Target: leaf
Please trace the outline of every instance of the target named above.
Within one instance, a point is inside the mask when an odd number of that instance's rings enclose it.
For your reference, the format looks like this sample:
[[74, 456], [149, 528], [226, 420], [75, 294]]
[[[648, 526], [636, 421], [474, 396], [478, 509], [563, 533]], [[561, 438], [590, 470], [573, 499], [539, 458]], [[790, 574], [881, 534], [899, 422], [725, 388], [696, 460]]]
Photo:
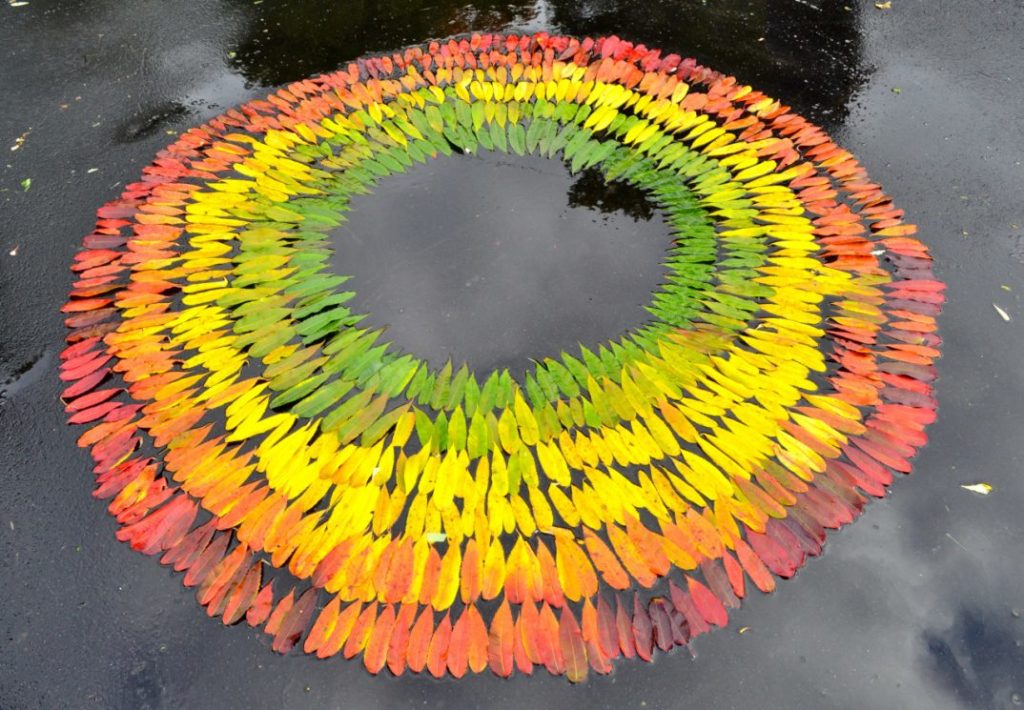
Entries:
[[433, 613], [429, 607], [424, 609], [414, 624], [409, 636], [407, 655], [408, 666], [413, 672], [420, 673], [427, 665], [434, 628]]
[[492, 618], [488, 642], [488, 663], [492, 671], [498, 676], [508, 678], [513, 671], [514, 639], [515, 627], [507, 598], [502, 603]]
[[374, 600], [357, 617], [349, 633], [343, 651], [343, 655], [347, 660], [353, 657], [364, 649], [372, 631], [376, 620], [378, 605]]
[[641, 604], [639, 594], [635, 593], [633, 599], [633, 612], [631, 622], [632, 635], [637, 655], [644, 661], [651, 661], [654, 647], [653, 626], [649, 615], [645, 607]]
[[388, 647], [387, 658], [387, 666], [394, 676], [399, 676], [403, 673], [407, 660], [407, 655], [409, 646], [410, 628], [414, 620], [418, 605], [414, 604], [403, 604], [398, 612]]
[[387, 654], [396, 617], [393, 605], [387, 604], [377, 619], [369, 636], [363, 656], [363, 662], [366, 669], [373, 674], [377, 674], [385, 665], [387, 658]]
[[[514, 152], [520, 155], [524, 155], [527, 149], [527, 133], [521, 124], [517, 123], [511, 123], [508, 127], [508, 134], [509, 142]], [[533, 127], [531, 124], [531, 131]]]
[[728, 619], [726, 610], [721, 601], [704, 585], [691, 577], [687, 576], [688, 590], [695, 606], [703, 618], [713, 625], [724, 627], [727, 623]]
[[449, 641], [449, 649], [447, 649], [447, 668], [451, 674], [458, 678], [464, 676], [469, 666], [469, 643], [470, 639], [469, 616], [469, 607], [466, 607], [452, 629], [452, 635]]
[[979, 482], [981, 483], [969, 484], [961, 484], [960, 487], [964, 489], [980, 495], [987, 495], [994, 489], [989, 483]]
[[580, 629], [572, 610], [567, 607], [562, 609], [559, 625], [559, 637], [562, 657], [564, 658], [566, 676], [571, 683], [579, 683], [586, 680], [588, 673], [588, 666], [586, 650]]
[[475, 673], [481, 673], [488, 665], [489, 644], [487, 627], [475, 605], [470, 604], [465, 609], [462, 617], [466, 619], [467, 635], [467, 657], [469, 668]]
[[600, 572], [605, 582], [614, 589], [626, 590], [630, 585], [630, 578], [626, 571], [619, 562], [614, 553], [592, 530], [584, 527], [584, 540], [591, 560]]
[[273, 650], [283, 654], [288, 652], [295, 645], [310, 623], [317, 599], [317, 590], [311, 587], [303, 594], [284, 617], [276, 634], [272, 646]]

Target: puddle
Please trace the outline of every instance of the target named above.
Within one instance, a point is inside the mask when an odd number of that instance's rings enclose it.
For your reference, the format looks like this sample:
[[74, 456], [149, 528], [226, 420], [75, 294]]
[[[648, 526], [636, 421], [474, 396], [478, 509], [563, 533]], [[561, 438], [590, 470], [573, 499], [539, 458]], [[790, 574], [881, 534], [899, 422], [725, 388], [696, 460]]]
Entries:
[[666, 274], [661, 262], [672, 240], [668, 225], [641, 191], [621, 183], [606, 184], [602, 175], [586, 172], [573, 176], [561, 161], [481, 151], [478, 156], [442, 156], [378, 183], [370, 194], [354, 198], [347, 222], [335, 231], [333, 265], [337, 272], [354, 276], [347, 285], [357, 294], [351, 305], [356, 312], [369, 313], [368, 324], [388, 328], [385, 337], [400, 348], [424, 358], [438, 368], [450, 357], [457, 365], [464, 361], [479, 374], [506, 367], [516, 376], [536, 360], [608, 341], [650, 319], [643, 307]]

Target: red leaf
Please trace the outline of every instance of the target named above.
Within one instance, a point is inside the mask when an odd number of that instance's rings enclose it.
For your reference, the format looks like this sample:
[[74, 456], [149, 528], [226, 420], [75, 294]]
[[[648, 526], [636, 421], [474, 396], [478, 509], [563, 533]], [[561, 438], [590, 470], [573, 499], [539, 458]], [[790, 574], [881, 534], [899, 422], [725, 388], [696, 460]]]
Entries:
[[294, 589], [290, 589], [287, 595], [280, 600], [270, 613], [263, 630], [269, 635], [276, 636], [286, 615], [288, 614], [294, 605]]
[[562, 609], [560, 620], [559, 636], [561, 653], [564, 660], [566, 676], [571, 683], [585, 682], [588, 672], [587, 654], [580, 629], [571, 609], [567, 607]]
[[316, 588], [311, 587], [302, 595], [287, 614], [282, 619], [279, 630], [276, 634], [271, 648], [278, 653], [284, 654], [291, 650], [305, 631], [311, 620], [317, 601], [317, 592]]
[[110, 388], [102, 390], [96, 390], [89, 393], [70, 400], [65, 408], [65, 412], [78, 412], [103, 402], [123, 391], [121, 388]]
[[85, 409], [74, 414], [67, 419], [70, 424], [78, 424], [91, 422], [101, 418], [121, 406], [119, 402], [112, 402], [108, 401], [90, 408]]
[[689, 595], [678, 587], [674, 582], [670, 582], [669, 587], [671, 601], [678, 612], [683, 616], [686, 621], [690, 638], [692, 638], [707, 632], [710, 628], [704, 618], [697, 609]]
[[[734, 595], [731, 583], [725, 571], [718, 560], [706, 560], [701, 563], [700, 568], [709, 589], [724, 605], [730, 608], [739, 608], [739, 599]], [[726, 557], [728, 552], [723, 553]]]
[[615, 618], [616, 626], [616, 634], [620, 650], [625, 658], [632, 659], [637, 655], [636, 644], [633, 634], [631, 619], [625, 610], [622, 604], [621, 598], [616, 597], [616, 614]]
[[646, 610], [641, 603], [638, 593], [634, 593], [633, 612], [631, 625], [633, 638], [636, 646], [637, 655], [645, 661], [651, 661], [653, 650], [653, 628], [651, 620]]
[[256, 600], [260, 588], [262, 568], [261, 563], [256, 563], [248, 570], [243, 578], [230, 592], [227, 598], [227, 603], [223, 612], [222, 621], [225, 625], [230, 625], [240, 621]]
[[716, 596], [703, 584], [691, 577], [687, 576], [688, 589], [695, 606], [703, 618], [713, 625], [724, 627], [728, 622], [728, 616], [725, 608], [720, 599]]
[[183, 580], [184, 586], [191, 587], [201, 583], [209, 573], [220, 561], [226, 552], [230, 537], [226, 534], [218, 534], [208, 546], [200, 554], [193, 565], [189, 568]]
[[78, 380], [73, 384], [64, 389], [61, 394], [61, 398], [67, 401], [91, 390], [108, 376], [112, 369], [109, 368], [101, 368]]
[[751, 531], [747, 531], [747, 541], [756, 554], [775, 575], [788, 579], [794, 575], [799, 565], [774, 539], [769, 536]]
[[661, 598], [655, 598], [650, 600], [647, 610], [653, 630], [653, 639], [658, 648], [664, 652], [668, 651], [674, 646], [674, 641], [669, 614]]
[[597, 605], [597, 625], [598, 635], [597, 639], [604, 656], [610, 659], [618, 657], [621, 651], [619, 641], [615, 615], [604, 597], [599, 595]]
[[565, 671], [565, 661], [562, 655], [559, 637], [559, 623], [551, 607], [545, 602], [540, 609], [539, 622], [537, 629], [537, 636], [543, 657], [543, 663], [551, 675], [562, 675]]
[[248, 610], [246, 614], [246, 621], [248, 625], [254, 627], [263, 623], [269, 615], [273, 604], [273, 581], [271, 581], [259, 591], [253, 603]]

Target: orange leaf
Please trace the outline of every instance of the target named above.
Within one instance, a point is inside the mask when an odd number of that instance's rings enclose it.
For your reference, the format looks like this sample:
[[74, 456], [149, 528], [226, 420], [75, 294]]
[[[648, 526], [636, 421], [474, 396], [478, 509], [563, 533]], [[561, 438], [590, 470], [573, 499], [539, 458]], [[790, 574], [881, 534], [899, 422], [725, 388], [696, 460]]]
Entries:
[[468, 664], [469, 631], [468, 618], [468, 607], [466, 607], [455, 623], [450, 636], [447, 652], [447, 668], [454, 677], [461, 678], [466, 672]]
[[330, 636], [336, 624], [340, 610], [341, 600], [336, 595], [323, 609], [314, 623], [307, 637], [303, 647], [304, 652], [308, 654], [319, 650], [324, 643]]
[[409, 644], [410, 628], [415, 617], [417, 605], [413, 604], [403, 604], [400, 608], [392, 631], [387, 653], [387, 666], [394, 676], [399, 676], [404, 671]]
[[532, 675], [533, 669], [533, 662], [526, 651], [525, 644], [526, 633], [524, 627], [523, 615], [521, 615], [516, 619], [513, 634], [513, 658], [517, 669], [522, 673], [526, 675]]
[[768, 594], [775, 589], [775, 580], [771, 573], [750, 546], [743, 540], [735, 540], [735, 548], [740, 565], [760, 591]]
[[387, 604], [377, 619], [370, 633], [363, 657], [364, 666], [371, 674], [377, 674], [383, 667], [387, 658], [387, 652], [395, 620], [395, 613], [393, 605]]
[[349, 634], [343, 650], [343, 655], [346, 659], [350, 659], [363, 650], [367, 643], [376, 620], [378, 604], [374, 601], [362, 611], [356, 620]]
[[419, 674], [426, 666], [428, 659], [428, 654], [434, 629], [433, 611], [427, 606], [417, 619], [409, 635], [408, 647], [406, 659], [410, 670]]
[[434, 677], [439, 678], [444, 675], [448, 662], [448, 654], [449, 642], [452, 635], [452, 626], [449, 614], [447, 612], [434, 632], [429, 645], [427, 659], [427, 668]]
[[329, 635], [319, 648], [316, 654], [318, 658], [326, 658], [334, 655], [339, 652], [346, 641], [359, 615], [362, 608], [361, 602], [355, 602], [348, 605], [339, 615]]
[[262, 565], [258, 562], [250, 568], [243, 579], [231, 593], [228, 599], [223, 615], [222, 620], [225, 625], [230, 625], [236, 623], [245, 615], [256, 599], [260, 586], [261, 581]]
[[420, 605], [425, 606], [429, 605], [437, 588], [437, 584], [441, 566], [441, 558], [435, 547], [430, 547], [424, 569], [423, 578], [419, 593], [419, 601]]
[[565, 608], [561, 611], [559, 634], [561, 654], [564, 660], [566, 676], [571, 683], [578, 683], [586, 680], [588, 668], [586, 651], [580, 629], [571, 609]]
[[486, 625], [476, 607], [471, 604], [466, 609], [463, 615], [467, 629], [467, 655], [469, 667], [474, 673], [481, 673], [488, 665], [488, 634]]
[[554, 675], [560, 675], [566, 672], [565, 660], [562, 654], [559, 636], [559, 623], [551, 607], [545, 602], [542, 606], [539, 617], [539, 623], [537, 629], [537, 634], [544, 660], [544, 664], [549, 672]]
[[385, 601], [392, 603], [401, 601], [407, 593], [412, 580], [414, 558], [413, 543], [411, 539], [407, 537], [402, 539], [395, 550], [384, 578], [383, 592]]
[[461, 573], [460, 590], [461, 598], [464, 604], [470, 604], [480, 596], [481, 588], [482, 561], [479, 554], [479, 550], [475, 538], [471, 538], [466, 545], [463, 556]]
[[625, 568], [629, 573], [641, 586], [648, 587], [652, 586], [657, 579], [656, 575], [652, 572], [638, 549], [631, 539], [617, 526], [613, 523], [609, 522], [606, 527], [607, 533], [612, 545]]
[[544, 599], [547, 603], [560, 608], [565, 603], [558, 577], [557, 566], [549, 550], [539, 539], [537, 545], [537, 559], [540, 565], [541, 576], [543, 583], [543, 593]]
[[591, 666], [596, 672], [604, 674], [609, 673], [612, 668], [600, 645], [600, 631], [597, 611], [589, 598], [588, 598], [584, 603], [582, 614], [582, 636], [586, 651], [586, 654]]
[[505, 599], [492, 618], [488, 643], [488, 662], [493, 672], [500, 677], [509, 677], [513, 671], [514, 651], [514, 637], [515, 629], [508, 599]]

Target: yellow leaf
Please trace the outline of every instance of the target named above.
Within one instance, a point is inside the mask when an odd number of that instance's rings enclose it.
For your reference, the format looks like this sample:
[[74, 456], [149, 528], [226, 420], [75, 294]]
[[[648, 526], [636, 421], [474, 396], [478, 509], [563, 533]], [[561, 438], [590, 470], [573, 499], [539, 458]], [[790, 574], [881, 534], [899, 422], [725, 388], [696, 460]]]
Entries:
[[961, 484], [960, 487], [971, 492], [982, 495], [987, 495], [994, 489], [989, 483], [979, 482], [981, 483], [969, 484]]

